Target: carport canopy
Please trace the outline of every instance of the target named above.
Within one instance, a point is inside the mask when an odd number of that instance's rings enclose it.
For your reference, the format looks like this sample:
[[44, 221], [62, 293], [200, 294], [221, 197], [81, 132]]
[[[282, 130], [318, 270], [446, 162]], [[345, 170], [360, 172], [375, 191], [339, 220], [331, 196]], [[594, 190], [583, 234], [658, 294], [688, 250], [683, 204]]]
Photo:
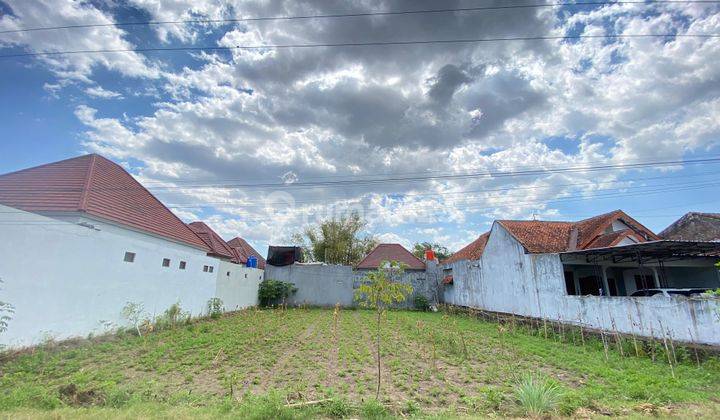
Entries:
[[640, 264], [648, 262], [663, 262], [701, 258], [715, 257], [720, 258], [720, 242], [673, 241], [669, 240], [658, 240], [626, 245], [565, 252], [560, 253], [561, 261], [568, 262], [583, 260], [587, 263], [598, 263], [602, 262], [623, 263], [634, 262]]

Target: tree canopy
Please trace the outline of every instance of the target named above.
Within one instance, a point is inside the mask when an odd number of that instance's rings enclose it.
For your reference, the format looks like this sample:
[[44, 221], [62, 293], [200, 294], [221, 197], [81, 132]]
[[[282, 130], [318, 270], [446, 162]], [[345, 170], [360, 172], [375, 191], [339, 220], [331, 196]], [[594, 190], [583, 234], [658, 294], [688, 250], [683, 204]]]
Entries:
[[308, 260], [335, 264], [354, 265], [361, 261], [379, 242], [371, 235], [361, 235], [366, 226], [366, 222], [355, 212], [347, 216], [341, 216], [326, 220], [315, 226], [307, 228], [301, 233], [293, 236], [293, 242], [303, 247]]
[[436, 243], [424, 242], [414, 244], [412, 253], [418, 258], [423, 259], [425, 251], [431, 248], [435, 253], [438, 260], [443, 260], [450, 257], [454, 254], [446, 247]]

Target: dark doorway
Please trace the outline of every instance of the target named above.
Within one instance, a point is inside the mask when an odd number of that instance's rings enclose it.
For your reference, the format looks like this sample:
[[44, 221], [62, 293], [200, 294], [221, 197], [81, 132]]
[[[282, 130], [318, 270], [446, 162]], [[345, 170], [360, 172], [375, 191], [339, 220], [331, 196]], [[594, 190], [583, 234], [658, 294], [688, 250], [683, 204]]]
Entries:
[[600, 294], [599, 277], [594, 275], [583, 277], [579, 277], [580, 291], [580, 295], [590, 295], [599, 296]]

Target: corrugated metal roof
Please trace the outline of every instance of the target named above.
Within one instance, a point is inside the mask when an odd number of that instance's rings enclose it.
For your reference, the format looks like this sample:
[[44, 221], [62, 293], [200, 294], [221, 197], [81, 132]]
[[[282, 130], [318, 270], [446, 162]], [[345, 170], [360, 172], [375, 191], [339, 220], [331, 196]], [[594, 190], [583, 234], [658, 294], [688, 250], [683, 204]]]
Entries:
[[383, 261], [397, 261], [406, 264], [408, 269], [424, 270], [426, 266], [424, 262], [416, 257], [409, 251], [400, 244], [378, 244], [357, 266], [358, 269], [377, 269]]
[[209, 248], [186, 225], [124, 169], [110, 160], [95, 154], [91, 154], [18, 171], [0, 176], [0, 203], [12, 207], [31, 212], [43, 213], [60, 212], [80, 212], [144, 232], [187, 244], [206, 250]]

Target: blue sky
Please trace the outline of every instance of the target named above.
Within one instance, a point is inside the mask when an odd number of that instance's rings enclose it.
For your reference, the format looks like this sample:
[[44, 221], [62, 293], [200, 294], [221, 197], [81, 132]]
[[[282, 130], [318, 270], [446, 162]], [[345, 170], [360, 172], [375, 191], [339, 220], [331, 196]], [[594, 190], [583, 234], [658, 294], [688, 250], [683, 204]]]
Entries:
[[[1, 59], [0, 98], [0, 174], [93, 151], [122, 164], [187, 221], [203, 219], [226, 237], [243, 236], [259, 249], [282, 242], [309, 223], [351, 208], [359, 209], [369, 220], [369, 231], [385, 241], [433, 241], [457, 249], [487, 229], [494, 218], [574, 220], [621, 208], [657, 232], [688, 211], [718, 212], [717, 163], [635, 170], [538, 174], [532, 177], [480, 177], [458, 180], [426, 179], [440, 175], [700, 159], [720, 156], [720, 62], [720, 39], [681, 38], [603, 39], [391, 47], [320, 48], [199, 53], [126, 53]], [[479, 13], [247, 23], [104, 27], [0, 34], [0, 54], [114, 48], [383, 41], [570, 34], [720, 33], [717, 5], [610, 5], [599, 7], [522, 9]], [[433, 2], [255, 2], [180, 1], [160, 5], [132, 0], [120, 4], [37, 1], [1, 1], [0, 32], [30, 27], [147, 20], [176, 20], [429, 9]], [[341, 187], [228, 188], [235, 184], [278, 183], [291, 179], [302, 182], [353, 180]], [[362, 183], [369, 178], [418, 176], [415, 182]], [[470, 3], [458, 1], [452, 4], [466, 8]]]

